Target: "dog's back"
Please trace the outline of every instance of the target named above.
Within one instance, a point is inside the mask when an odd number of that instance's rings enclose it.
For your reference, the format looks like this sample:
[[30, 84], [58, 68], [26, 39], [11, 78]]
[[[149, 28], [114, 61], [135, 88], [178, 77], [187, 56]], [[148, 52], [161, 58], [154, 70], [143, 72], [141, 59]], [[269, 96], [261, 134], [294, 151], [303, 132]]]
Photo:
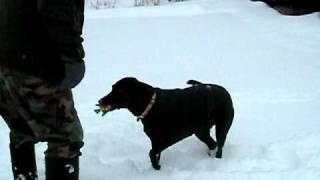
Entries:
[[[189, 80], [188, 79], [187, 84], [192, 85], [192, 87], [207, 89], [209, 90], [209, 94], [213, 94], [211, 95], [214, 96], [212, 100], [217, 102], [218, 101], [222, 100], [225, 103], [230, 106], [231, 105], [232, 107], [232, 102], [231, 97], [227, 90], [224, 87], [214, 84], [203, 83], [195, 80]], [[210, 96], [207, 97], [210, 98]]]
[[[217, 124], [215, 123], [221, 119], [216, 118], [217, 116], [222, 117], [225, 113], [233, 114], [233, 106], [230, 94], [228, 93], [226, 89], [221, 86], [213, 84], [207, 84], [194, 80], [190, 80], [186, 83], [193, 86], [182, 89], [173, 89], [169, 90], [161, 89], [157, 89], [158, 97], [157, 103], [161, 108], [161, 112], [157, 116], [162, 118], [161, 122], [164, 123], [165, 121], [172, 122], [172, 119], [175, 119], [175, 122], [180, 122], [177, 124], [184, 124], [185, 128], [189, 125], [202, 123], [198, 121], [205, 121], [211, 125]], [[170, 113], [170, 117], [166, 116]]]

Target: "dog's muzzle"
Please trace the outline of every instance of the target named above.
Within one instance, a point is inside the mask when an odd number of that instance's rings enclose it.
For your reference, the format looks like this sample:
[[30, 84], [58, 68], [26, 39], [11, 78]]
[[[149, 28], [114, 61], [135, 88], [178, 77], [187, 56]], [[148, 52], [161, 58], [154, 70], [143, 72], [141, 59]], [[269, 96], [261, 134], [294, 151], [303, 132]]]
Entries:
[[97, 104], [96, 106], [100, 107], [99, 108], [99, 109], [94, 110], [98, 115], [101, 111], [102, 112], [102, 116], [103, 116], [107, 113], [113, 110], [114, 109], [111, 105], [107, 105]]

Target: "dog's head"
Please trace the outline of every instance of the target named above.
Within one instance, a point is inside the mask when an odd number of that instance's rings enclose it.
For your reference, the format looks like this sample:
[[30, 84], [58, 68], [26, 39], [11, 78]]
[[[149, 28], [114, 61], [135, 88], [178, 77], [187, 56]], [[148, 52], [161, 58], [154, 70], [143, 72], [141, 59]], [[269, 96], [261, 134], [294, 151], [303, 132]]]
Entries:
[[135, 78], [129, 77], [121, 79], [112, 86], [112, 91], [108, 94], [99, 100], [99, 104], [100, 110], [104, 113], [117, 109], [124, 108], [129, 108], [131, 104], [136, 104], [139, 99], [140, 95], [145, 91], [146, 84], [143, 83], [139, 81]]

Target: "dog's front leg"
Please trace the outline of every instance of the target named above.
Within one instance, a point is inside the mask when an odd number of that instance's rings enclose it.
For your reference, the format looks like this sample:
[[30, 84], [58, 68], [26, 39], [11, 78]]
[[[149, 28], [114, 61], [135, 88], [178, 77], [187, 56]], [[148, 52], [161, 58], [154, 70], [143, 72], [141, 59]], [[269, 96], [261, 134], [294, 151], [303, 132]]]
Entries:
[[150, 158], [153, 168], [157, 170], [160, 170], [161, 166], [160, 165], [160, 160], [161, 152], [171, 145], [175, 143], [175, 141], [163, 139], [155, 138], [154, 139], [150, 138], [151, 139], [152, 147], [152, 148], [149, 153]]
[[160, 165], [160, 160], [161, 152], [158, 151], [154, 149], [151, 149], [149, 153], [149, 155], [153, 168], [157, 170], [160, 170], [161, 166]]

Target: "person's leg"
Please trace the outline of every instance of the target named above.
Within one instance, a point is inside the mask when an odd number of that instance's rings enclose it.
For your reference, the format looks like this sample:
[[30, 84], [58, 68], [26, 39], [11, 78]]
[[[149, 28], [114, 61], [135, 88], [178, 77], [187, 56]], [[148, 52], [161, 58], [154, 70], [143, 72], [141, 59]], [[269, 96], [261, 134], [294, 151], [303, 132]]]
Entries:
[[24, 78], [23, 84], [23, 88], [19, 91], [20, 95], [24, 98], [28, 105], [30, 113], [35, 121], [35, 125], [32, 124], [34, 134], [36, 134], [39, 141], [48, 142], [48, 147], [45, 153], [46, 177], [47, 180], [55, 180], [59, 179], [68, 180], [77, 180], [79, 175], [79, 163], [80, 149], [83, 145], [83, 133], [80, 121], [74, 106], [73, 96], [71, 90], [61, 91], [42, 80], [32, 77]]
[[[13, 73], [2, 76], [2, 84], [0, 87], [0, 113], [4, 118], [12, 132], [11, 135], [11, 143], [16, 147], [22, 145], [26, 142], [48, 142], [48, 148], [46, 152], [46, 171], [47, 179], [53, 179], [76, 180], [78, 175], [78, 157], [80, 154], [80, 149], [83, 145], [83, 134], [81, 125], [75, 109], [71, 90], [61, 91], [38, 78], [19, 73]], [[63, 171], [66, 167], [68, 170], [68, 174]], [[54, 177], [63, 177], [61, 178], [52, 178]], [[70, 174], [70, 172], [75, 174]]]
[[15, 180], [36, 180], [38, 176], [37, 173], [37, 168], [36, 164], [35, 155], [34, 143], [30, 142], [32, 143], [25, 143], [21, 145], [16, 147], [14, 144], [10, 144], [10, 151], [13, 175]]
[[26, 112], [23, 106], [19, 100], [20, 98], [16, 96], [17, 84], [9, 84], [9, 79], [7, 75], [2, 74], [2, 70], [4, 70], [0, 68], [0, 114], [8, 126], [10, 130], [10, 152], [12, 168], [12, 172], [15, 180], [23, 179], [26, 180], [36, 180], [38, 175], [37, 174], [37, 169], [35, 155], [34, 143], [36, 143], [34, 134], [32, 130], [26, 122], [19, 112], [24, 111]]
[[59, 179], [70, 180], [79, 180], [79, 157], [81, 154], [80, 149], [83, 145], [83, 135], [82, 128], [75, 109], [74, 105], [71, 91], [66, 91], [62, 92], [58, 92], [55, 97], [57, 98], [58, 106], [56, 113], [56, 123], [58, 125], [54, 128], [52, 130], [51, 136], [56, 138], [48, 139], [48, 148], [45, 153], [46, 176], [46, 180], [55, 180]]
[[12, 169], [13, 175], [15, 180], [23, 179], [28, 180], [36, 180], [38, 176], [37, 173], [37, 169], [35, 155], [35, 150], [34, 146], [35, 142], [32, 132], [23, 120], [22, 118], [16, 118], [19, 116], [11, 116], [6, 113], [2, 112], [1, 114], [3, 118], [8, 125], [10, 129], [10, 152]]
[[[46, 156], [45, 158], [46, 176], [46, 180], [55, 180], [59, 179], [68, 180], [78, 180], [79, 178], [79, 153], [75, 153], [73, 157], [65, 157], [53, 156], [51, 153], [51, 156]], [[55, 150], [61, 149], [61, 152], [67, 152], [70, 147], [68, 146], [65, 147], [60, 147]]]
[[8, 125], [10, 129], [10, 151], [12, 170], [14, 178], [16, 180], [24, 179], [25, 180], [36, 180], [38, 176], [37, 174], [36, 157], [34, 144], [36, 142], [34, 137], [32, 131], [21, 117], [11, 114], [2, 112], [2, 116], [5, 121]]

